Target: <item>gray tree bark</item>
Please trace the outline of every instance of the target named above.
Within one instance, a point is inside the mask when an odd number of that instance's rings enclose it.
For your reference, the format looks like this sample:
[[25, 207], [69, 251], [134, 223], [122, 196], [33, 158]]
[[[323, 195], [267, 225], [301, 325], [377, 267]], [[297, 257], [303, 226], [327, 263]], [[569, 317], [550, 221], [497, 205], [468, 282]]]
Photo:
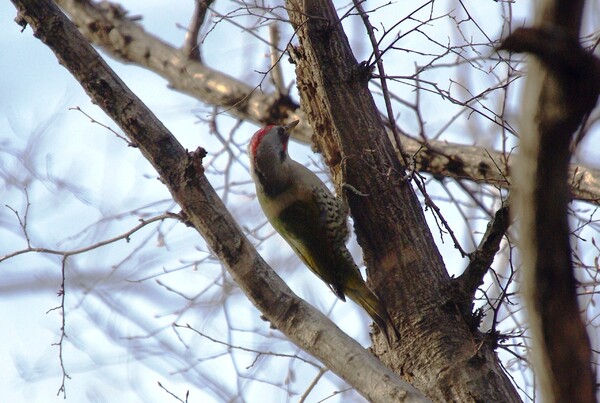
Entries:
[[359, 242], [363, 250], [369, 274], [369, 283], [388, 307], [401, 333], [402, 342], [391, 351], [387, 350], [381, 334], [376, 335], [373, 349], [383, 362], [435, 401], [486, 402], [516, 402], [521, 400], [511, 382], [501, 368], [492, 343], [482, 333], [469, 327], [469, 319], [461, 315], [460, 301], [431, 235], [421, 207], [410, 183], [402, 179], [405, 170], [396, 155], [368, 87], [369, 72], [355, 60], [333, 5], [330, 1], [286, 1], [289, 14], [301, 44], [289, 51], [295, 64], [302, 107], [314, 131], [313, 139], [326, 160], [338, 189], [344, 189], [343, 184], [351, 185], [367, 197], [345, 190]]
[[324, 315], [295, 295], [257, 253], [253, 246], [245, 237], [204, 174], [202, 162], [205, 152], [201, 148], [189, 154], [176, 139], [114, 73], [51, 0], [13, 0], [18, 12], [17, 22], [24, 26], [31, 25], [35, 35], [55, 53], [60, 63], [67, 68], [79, 82], [93, 101], [105, 111], [121, 128], [133, 143], [155, 168], [177, 203], [182, 207], [186, 222], [198, 230], [244, 292], [269, 321], [293, 342], [318, 359], [371, 402], [427, 402], [427, 398], [407, 382], [402, 380], [368, 351], [338, 328]]

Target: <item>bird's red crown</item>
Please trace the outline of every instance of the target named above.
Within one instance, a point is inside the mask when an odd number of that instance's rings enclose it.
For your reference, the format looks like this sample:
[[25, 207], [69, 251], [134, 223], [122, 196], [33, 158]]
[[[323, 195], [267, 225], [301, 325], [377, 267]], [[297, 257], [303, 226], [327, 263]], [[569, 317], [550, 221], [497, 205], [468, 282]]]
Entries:
[[256, 150], [262, 139], [274, 126], [275, 125], [269, 125], [260, 129], [253, 135], [249, 145], [249, 149], [250, 153], [252, 156], [256, 155]]

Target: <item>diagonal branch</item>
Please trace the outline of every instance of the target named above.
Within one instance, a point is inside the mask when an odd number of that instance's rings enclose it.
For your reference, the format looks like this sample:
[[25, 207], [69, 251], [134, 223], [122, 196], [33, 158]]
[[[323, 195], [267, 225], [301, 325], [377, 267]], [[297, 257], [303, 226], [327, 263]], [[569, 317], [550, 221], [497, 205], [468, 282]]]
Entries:
[[68, 13], [83, 35], [91, 42], [103, 48], [115, 58], [124, 62], [137, 64], [157, 73], [168, 81], [170, 87], [212, 105], [216, 105], [227, 109], [229, 113], [242, 120], [247, 120], [260, 124], [286, 121], [288, 117], [303, 120], [298, 105], [289, 98], [276, 93], [268, 94], [221, 72], [213, 69], [196, 60], [191, 60], [185, 52], [147, 33], [140, 24], [128, 18], [126, 11], [118, 5], [106, 2], [96, 4], [86, 0], [57, 0], [56, 3]]
[[491, 221], [488, 225], [486, 231], [481, 240], [477, 250], [469, 255], [470, 262], [462, 275], [455, 280], [465, 297], [466, 312], [471, 313], [471, 304], [474, 299], [477, 288], [483, 284], [484, 277], [492, 264], [497, 253], [500, 247], [500, 244], [511, 222], [509, 215], [509, 208], [506, 204], [498, 210]]
[[[119, 60], [145, 67], [166, 79], [171, 87], [208, 104], [224, 108], [239, 119], [261, 125], [267, 123], [281, 124], [297, 119], [301, 121], [294, 131], [295, 138], [302, 142], [312, 144], [312, 130], [298, 104], [289, 98], [278, 93], [263, 93], [248, 84], [209, 67], [196, 60], [190, 60], [184, 52], [147, 33], [138, 22], [128, 18], [126, 12], [116, 5], [104, 6], [87, 1], [57, 0], [58, 4], [67, 12], [86, 38]], [[399, 135], [405, 154], [414, 158], [417, 171], [469, 180], [507, 188], [510, 184], [510, 166], [505, 163], [508, 158], [500, 152], [477, 147], [432, 140], [426, 145], [407, 136]], [[574, 198], [587, 201], [596, 205], [600, 205], [600, 171], [588, 168], [582, 165], [571, 164], [569, 178]]]
[[[200, 149], [190, 155], [165, 127], [125, 85], [114, 73], [71, 23], [50, 0], [12, 0], [19, 12], [17, 20], [23, 26], [29, 24], [38, 38], [54, 51], [59, 60], [81, 84], [93, 101], [103, 109], [123, 130], [158, 172], [161, 178], [185, 213], [190, 224], [199, 231], [248, 297], [266, 317], [292, 341], [319, 359], [371, 401], [427, 401], [422, 395], [408, 384], [402, 381], [370, 353], [342, 332], [326, 317], [295, 295], [264, 261], [245, 237], [204, 175], [201, 158], [206, 154]], [[361, 363], [358, 367], [349, 363]]]

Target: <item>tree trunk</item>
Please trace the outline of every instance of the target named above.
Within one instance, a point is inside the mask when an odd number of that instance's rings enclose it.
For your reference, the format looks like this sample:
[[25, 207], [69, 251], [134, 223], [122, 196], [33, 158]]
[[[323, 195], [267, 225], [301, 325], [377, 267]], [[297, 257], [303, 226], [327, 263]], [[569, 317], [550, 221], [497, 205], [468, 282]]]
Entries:
[[352, 191], [345, 191], [369, 273], [369, 283], [389, 309], [400, 331], [402, 340], [392, 351], [388, 351], [381, 333], [375, 335], [374, 351], [384, 363], [435, 401], [486, 402], [515, 402], [521, 399], [500, 366], [494, 350], [495, 345], [477, 330], [471, 330], [459, 307], [460, 296], [456, 293], [427, 225], [422, 209], [409, 181], [403, 180], [405, 169], [398, 160], [368, 88], [369, 70], [355, 60], [331, 1], [287, 1], [290, 17], [299, 37], [300, 45], [290, 51], [295, 64], [302, 107], [315, 133], [313, 139], [330, 167], [338, 190], [350, 185], [367, 196], [362, 196]]

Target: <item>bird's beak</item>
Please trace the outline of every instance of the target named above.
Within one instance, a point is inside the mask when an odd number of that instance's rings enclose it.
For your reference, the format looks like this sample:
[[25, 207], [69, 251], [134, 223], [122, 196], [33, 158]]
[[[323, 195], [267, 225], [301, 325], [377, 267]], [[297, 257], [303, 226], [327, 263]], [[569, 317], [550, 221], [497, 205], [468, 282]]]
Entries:
[[284, 125], [284, 129], [288, 132], [294, 128], [296, 127], [299, 122], [299, 120], [296, 120], [292, 122], [285, 126]]

